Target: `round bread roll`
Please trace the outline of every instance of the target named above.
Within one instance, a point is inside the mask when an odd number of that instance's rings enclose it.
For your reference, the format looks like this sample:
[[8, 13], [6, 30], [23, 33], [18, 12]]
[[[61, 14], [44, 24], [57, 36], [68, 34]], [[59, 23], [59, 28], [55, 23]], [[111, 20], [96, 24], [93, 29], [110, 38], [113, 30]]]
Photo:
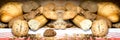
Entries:
[[75, 3], [69, 2], [65, 4], [65, 8], [68, 10], [72, 10], [76, 11], [77, 7], [77, 5], [73, 4]]
[[28, 24], [30, 28], [30, 29], [35, 30], [37, 30], [44, 25], [47, 21], [47, 20], [43, 15], [39, 15], [41, 16], [38, 16], [33, 19], [29, 20]]
[[119, 20], [119, 19], [118, 15], [120, 11], [119, 12], [119, 7], [116, 5], [110, 2], [101, 2], [103, 3], [98, 3], [98, 15], [99, 15], [103, 16], [107, 18], [111, 21], [114, 22], [118, 22]]
[[1, 17], [2, 15], [1, 20], [3, 22], [8, 22], [13, 18], [17, 16], [22, 15], [22, 3], [14, 2], [9, 2], [5, 4], [1, 7], [0, 12], [2, 14]]
[[39, 6], [37, 2], [33, 1], [26, 1], [28, 2], [24, 2], [22, 8], [24, 13], [25, 12], [29, 12], [33, 10], [34, 9], [38, 8]]
[[56, 20], [58, 17], [56, 13], [57, 12], [51, 11], [45, 11], [43, 14], [46, 18]]
[[25, 36], [28, 34], [29, 28], [27, 22], [24, 20], [15, 20], [12, 26], [12, 32], [14, 35], [18, 37]]
[[51, 11], [55, 9], [55, 4], [53, 3], [48, 3], [42, 6], [45, 8], [43, 8], [45, 12], [47, 10], [51, 10]]
[[87, 10], [91, 12], [97, 12], [98, 8], [97, 3], [96, 3], [92, 1], [86, 1], [82, 3], [81, 6], [82, 8]]
[[95, 20], [93, 23], [92, 27], [91, 28], [92, 34], [95, 36], [102, 37], [107, 35], [108, 31], [108, 26], [106, 21], [102, 19], [98, 19], [100, 20]]
[[86, 30], [90, 29], [90, 28], [92, 25], [92, 21], [88, 19], [87, 19], [82, 16], [77, 15], [73, 20], [72, 20], [74, 24], [75, 24], [79, 27], [84, 30]]
[[72, 11], [66, 11], [63, 15], [63, 19], [66, 20], [74, 18], [77, 14], [76, 12]]

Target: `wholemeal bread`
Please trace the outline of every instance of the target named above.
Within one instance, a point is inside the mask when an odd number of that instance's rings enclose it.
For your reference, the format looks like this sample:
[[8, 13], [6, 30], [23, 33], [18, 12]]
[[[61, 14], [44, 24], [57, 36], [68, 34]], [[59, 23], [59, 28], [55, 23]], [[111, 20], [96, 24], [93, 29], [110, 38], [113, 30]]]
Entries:
[[98, 19], [100, 20], [95, 20], [93, 23], [92, 27], [91, 28], [92, 34], [95, 36], [101, 37], [105, 36], [108, 32], [108, 26], [106, 21], [102, 19]]
[[28, 34], [29, 28], [27, 22], [25, 20], [21, 20], [17, 19], [19, 20], [15, 20], [12, 26], [12, 33], [16, 36], [18, 37], [25, 36]]

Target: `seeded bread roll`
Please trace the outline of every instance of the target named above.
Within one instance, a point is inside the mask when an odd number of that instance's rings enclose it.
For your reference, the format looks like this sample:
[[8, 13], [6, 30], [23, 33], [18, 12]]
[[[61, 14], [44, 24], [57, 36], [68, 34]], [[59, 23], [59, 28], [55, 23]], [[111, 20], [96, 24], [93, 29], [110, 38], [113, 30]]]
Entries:
[[55, 40], [56, 32], [52, 29], [48, 29], [46, 30], [45, 30], [44, 34], [45, 40]]
[[47, 19], [42, 15], [36, 17], [35, 18], [30, 20], [28, 23], [28, 24], [30, 28], [31, 29], [33, 30], [37, 30], [44, 25], [47, 21]]
[[14, 35], [18, 37], [25, 36], [28, 34], [29, 28], [27, 22], [24, 20], [15, 20], [12, 26], [12, 32]]
[[45, 29], [44, 36], [45, 37], [52, 37], [56, 36], [56, 32], [52, 29], [47, 29], [46, 31]]
[[107, 35], [108, 31], [108, 26], [106, 21], [102, 19], [98, 19], [100, 20], [95, 20], [93, 23], [92, 27], [91, 28], [92, 34], [95, 36], [102, 37]]
[[92, 25], [92, 21], [88, 19], [87, 19], [82, 16], [77, 15], [73, 20], [72, 20], [75, 25], [76, 23], [76, 25], [84, 30], [86, 30], [90, 29], [91, 25]]

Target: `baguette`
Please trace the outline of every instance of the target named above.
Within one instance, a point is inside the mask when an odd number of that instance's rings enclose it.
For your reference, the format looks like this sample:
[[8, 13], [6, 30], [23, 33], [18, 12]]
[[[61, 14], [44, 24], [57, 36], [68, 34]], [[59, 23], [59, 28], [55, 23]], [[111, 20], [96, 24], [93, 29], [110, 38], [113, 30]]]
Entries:
[[77, 15], [73, 20], [72, 20], [74, 24], [75, 24], [79, 27], [84, 30], [86, 30], [90, 29], [90, 28], [92, 25], [92, 21], [88, 19], [87, 19], [82, 16]]
[[30, 29], [35, 30], [37, 30], [44, 25], [47, 21], [47, 20], [43, 15], [39, 15], [41, 16], [38, 16], [33, 19], [29, 20], [28, 24], [30, 28]]

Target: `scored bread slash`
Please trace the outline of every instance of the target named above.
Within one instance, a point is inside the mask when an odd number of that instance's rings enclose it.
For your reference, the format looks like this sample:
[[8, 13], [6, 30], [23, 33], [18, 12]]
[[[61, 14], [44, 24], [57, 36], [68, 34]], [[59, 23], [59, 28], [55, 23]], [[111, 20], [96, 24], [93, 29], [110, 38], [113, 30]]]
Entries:
[[92, 25], [92, 21], [83, 17], [84, 16], [78, 16], [80, 15], [76, 16], [73, 20], [73, 23], [76, 24], [76, 25], [84, 30], [86, 30], [90, 29], [91, 25]]
[[12, 33], [16, 36], [18, 37], [25, 36], [28, 34], [29, 28], [27, 22], [28, 21], [17, 19], [19, 20], [15, 20], [12, 26]]
[[93, 23], [92, 27], [91, 28], [92, 33], [94, 36], [103, 37], [107, 35], [108, 31], [108, 26], [106, 20], [100, 19], [99, 20], [95, 20]]
[[47, 20], [44, 16], [40, 15], [42, 16], [38, 16], [33, 19], [31, 19], [28, 23], [29, 27], [33, 30], [37, 30], [44, 25], [47, 21]]

